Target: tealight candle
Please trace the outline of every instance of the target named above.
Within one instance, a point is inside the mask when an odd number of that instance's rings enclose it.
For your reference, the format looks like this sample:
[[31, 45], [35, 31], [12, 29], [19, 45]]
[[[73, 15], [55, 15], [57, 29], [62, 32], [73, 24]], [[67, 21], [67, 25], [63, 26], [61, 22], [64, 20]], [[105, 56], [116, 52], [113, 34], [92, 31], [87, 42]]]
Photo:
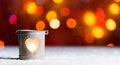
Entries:
[[24, 60], [29, 59], [35, 59], [43, 57], [45, 53], [45, 35], [48, 34], [48, 31], [44, 31], [30, 30], [17, 30], [16, 33], [18, 34], [19, 48], [19, 55], [20, 59]]

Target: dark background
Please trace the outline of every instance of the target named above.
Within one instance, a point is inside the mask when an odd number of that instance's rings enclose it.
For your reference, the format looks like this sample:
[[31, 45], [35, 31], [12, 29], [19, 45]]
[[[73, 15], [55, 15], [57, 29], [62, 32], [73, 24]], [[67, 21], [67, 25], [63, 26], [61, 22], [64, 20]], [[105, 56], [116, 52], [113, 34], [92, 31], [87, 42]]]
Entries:
[[[4, 41], [5, 45], [18, 45], [17, 36], [15, 33], [16, 30], [21, 29], [31, 29], [35, 30], [36, 28], [35, 26], [37, 21], [42, 20], [44, 21], [46, 25], [45, 30], [49, 30], [49, 34], [47, 35], [46, 36], [46, 45], [53, 46], [105, 46], [110, 43], [114, 44], [115, 46], [119, 46], [120, 44], [120, 14], [119, 14], [115, 16], [110, 15], [110, 13], [108, 11], [108, 6], [112, 3], [117, 3], [120, 7], [120, 2], [116, 2], [113, 0], [64, 0], [63, 4], [60, 7], [51, 0], [45, 0], [45, 3], [43, 4], [37, 4], [38, 6], [42, 6], [44, 7], [44, 11], [42, 15], [38, 16], [32, 15], [30, 15], [23, 10], [23, 6], [26, 1], [30, 1], [38, 3], [37, 2], [36, 0], [0, 0], [0, 40]], [[108, 35], [100, 39], [95, 39], [94, 37], [94, 41], [90, 42], [92, 43], [87, 43], [85, 40], [85, 30], [89, 28], [85, 26], [82, 19], [83, 12], [87, 10], [91, 10], [91, 11], [95, 12], [97, 8], [102, 8], [104, 10], [105, 16], [105, 20], [109, 18], [111, 18], [115, 20], [117, 24], [117, 26], [116, 30], [112, 31], [109, 31], [105, 29], [108, 33], [105, 35]], [[70, 9], [70, 13], [69, 16], [64, 17], [60, 16], [58, 18], [61, 22], [60, 27], [57, 29], [52, 29], [49, 25], [48, 21], [46, 20], [45, 16], [48, 11], [52, 9], [56, 10], [58, 12], [60, 8], [64, 7], [62, 6], [68, 7]], [[75, 28], [71, 29], [67, 27], [65, 22], [68, 18], [72, 18], [71, 17], [76, 19], [77, 21], [77, 26]], [[11, 24], [9, 23], [9, 19], [12, 14], [15, 14], [17, 17], [17, 22], [15, 24]], [[58, 15], [60, 15], [59, 13]]]

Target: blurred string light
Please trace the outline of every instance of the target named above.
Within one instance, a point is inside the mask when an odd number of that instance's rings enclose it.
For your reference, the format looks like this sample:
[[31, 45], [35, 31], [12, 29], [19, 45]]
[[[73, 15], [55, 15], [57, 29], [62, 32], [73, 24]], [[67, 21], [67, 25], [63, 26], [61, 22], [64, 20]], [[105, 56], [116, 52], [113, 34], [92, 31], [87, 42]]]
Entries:
[[52, 10], [48, 12], [47, 11], [46, 18], [49, 22], [53, 19], [56, 19], [57, 17], [57, 13], [53, 10]]
[[15, 14], [11, 14], [13, 15], [10, 15], [9, 20], [10, 25], [11, 24], [15, 24], [17, 21], [17, 16]]
[[85, 13], [83, 17], [83, 19], [86, 25], [89, 26], [93, 26], [96, 22], [96, 17], [94, 13], [90, 11], [89, 11]]
[[[83, 14], [83, 19], [84, 23], [88, 26], [93, 26], [97, 23], [99, 25], [103, 25], [105, 24], [106, 28], [110, 31], [112, 31], [116, 29], [116, 22], [113, 20], [109, 20], [109, 19], [105, 22], [105, 18], [106, 16], [104, 10], [101, 8], [97, 8], [96, 11], [96, 15], [94, 12], [90, 11], [85, 12], [84, 16]], [[44, 7], [40, 5], [43, 5], [46, 1], [47, 0], [36, 0], [36, 1], [38, 5], [39, 3], [39, 6], [36, 5], [36, 3], [32, 2], [26, 2], [23, 7], [25, 11], [27, 11], [28, 14], [32, 14], [41, 15], [44, 13]], [[85, 41], [88, 43], [92, 43], [94, 41], [94, 37], [98, 39], [102, 38], [103, 37], [105, 33], [103, 29], [102, 28], [97, 26], [98, 27], [94, 27], [91, 32], [93, 33], [89, 33], [85, 34]], [[60, 22], [57, 18], [57, 12], [53, 10], [49, 10], [51, 11], [48, 11], [45, 17], [46, 17], [47, 21], [49, 21], [49, 24], [52, 29], [58, 29], [60, 26]], [[116, 3], [112, 3], [109, 7], [109, 9], [110, 13], [115, 15], [119, 14], [120, 10], [120, 8], [118, 4]], [[75, 28], [77, 25], [77, 21], [73, 18], [68, 18], [66, 22], [67, 27], [70, 28]], [[63, 16], [69, 16], [70, 14], [70, 9], [67, 7], [62, 7], [60, 10], [60, 15]], [[36, 24], [36, 29], [39, 30], [44, 30], [46, 26], [45, 25], [44, 21], [38, 21]], [[15, 24], [16, 23], [15, 20], [15, 15], [13, 16], [11, 15], [9, 19], [10, 25], [11, 24]], [[53, 0], [54, 3], [58, 4], [63, 3], [64, 0]], [[80, 0], [85, 3], [89, 3], [91, 1], [89, 0]], [[120, 0], [113, 0], [116, 2], [120, 2]], [[12, 23], [10, 21], [14, 21]], [[17, 16], [16, 19], [17, 21]]]
[[23, 7], [24, 9], [25, 10], [26, 10], [28, 14], [35, 14], [37, 10], [37, 6], [36, 3], [32, 2], [26, 2]]
[[75, 28], [77, 24], [77, 21], [73, 18], [69, 18], [66, 22], [67, 27], [70, 28]]
[[60, 12], [61, 16], [68, 16], [70, 13], [70, 9], [66, 7], [64, 7], [60, 9]]
[[60, 25], [60, 21], [58, 19], [54, 19], [50, 21], [50, 27], [53, 29], [58, 29]]
[[4, 48], [5, 46], [5, 45], [4, 41], [0, 40], [0, 48]]
[[45, 25], [44, 21], [38, 21], [36, 24], [36, 29], [39, 30], [44, 30], [45, 29]]
[[47, 1], [45, 0], [36, 0], [37, 4], [42, 5]]
[[42, 16], [41, 15], [43, 14], [44, 10], [43, 6], [38, 6], [40, 7], [37, 7], [36, 15]]
[[85, 41], [90, 44], [91, 43], [94, 41], [94, 38], [92, 34], [88, 33], [86, 34], [85, 35]]
[[111, 5], [110, 3], [109, 9], [110, 13], [114, 15], [118, 15], [120, 11], [120, 8], [118, 4], [116, 3], [112, 3]]
[[107, 23], [105, 24], [107, 29], [110, 31], [112, 31], [116, 29], [116, 23], [113, 19], [109, 19], [105, 22]]
[[59, 4], [63, 2], [65, 0], [53, 0], [54, 3]]
[[105, 35], [103, 34], [105, 34], [103, 29], [97, 26], [98, 27], [94, 27], [92, 30], [92, 34], [95, 38], [100, 39]]
[[115, 45], [111, 43], [110, 43], [106, 45], [109, 47], [113, 47]]

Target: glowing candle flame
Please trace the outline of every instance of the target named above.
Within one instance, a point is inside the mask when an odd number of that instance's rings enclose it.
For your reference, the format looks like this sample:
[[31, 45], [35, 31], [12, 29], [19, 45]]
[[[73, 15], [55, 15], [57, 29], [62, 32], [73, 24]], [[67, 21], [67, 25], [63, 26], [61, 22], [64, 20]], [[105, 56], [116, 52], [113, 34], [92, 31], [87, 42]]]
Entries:
[[35, 38], [28, 38], [25, 42], [25, 44], [27, 48], [30, 52], [35, 53], [37, 52], [40, 46], [40, 42], [39, 39]]

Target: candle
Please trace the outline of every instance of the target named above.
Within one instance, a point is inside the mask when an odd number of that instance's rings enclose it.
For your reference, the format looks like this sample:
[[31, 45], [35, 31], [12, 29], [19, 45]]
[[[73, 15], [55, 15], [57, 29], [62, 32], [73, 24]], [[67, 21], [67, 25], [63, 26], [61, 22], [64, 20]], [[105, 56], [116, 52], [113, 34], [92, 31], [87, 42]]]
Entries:
[[43, 57], [45, 53], [45, 35], [48, 34], [48, 31], [44, 31], [30, 30], [17, 30], [19, 45], [19, 56], [21, 60], [31, 59], [35, 59]]

